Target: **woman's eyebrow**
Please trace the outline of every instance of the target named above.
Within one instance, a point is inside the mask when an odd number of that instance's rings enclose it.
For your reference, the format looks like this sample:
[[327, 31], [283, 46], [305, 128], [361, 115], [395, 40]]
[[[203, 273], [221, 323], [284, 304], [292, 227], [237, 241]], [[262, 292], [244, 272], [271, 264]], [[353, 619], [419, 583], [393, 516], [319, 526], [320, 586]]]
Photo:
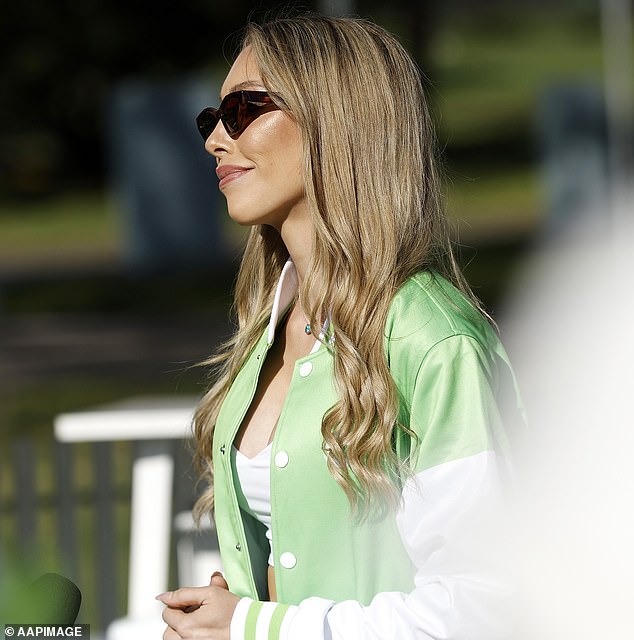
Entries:
[[[224, 95], [226, 95], [235, 91], [247, 89], [257, 87], [262, 87], [261, 81], [250, 80], [246, 80], [235, 85]], [[222, 91], [219, 96], [222, 101]]]

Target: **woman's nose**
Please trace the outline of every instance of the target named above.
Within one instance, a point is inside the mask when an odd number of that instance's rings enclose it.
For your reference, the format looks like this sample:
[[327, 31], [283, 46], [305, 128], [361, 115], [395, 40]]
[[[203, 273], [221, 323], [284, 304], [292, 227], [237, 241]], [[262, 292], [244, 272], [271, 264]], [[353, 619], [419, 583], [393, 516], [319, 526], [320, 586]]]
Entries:
[[218, 122], [213, 130], [205, 142], [205, 147], [206, 151], [217, 158], [221, 158], [224, 153], [228, 152], [233, 140], [229, 137], [221, 120], [218, 120]]

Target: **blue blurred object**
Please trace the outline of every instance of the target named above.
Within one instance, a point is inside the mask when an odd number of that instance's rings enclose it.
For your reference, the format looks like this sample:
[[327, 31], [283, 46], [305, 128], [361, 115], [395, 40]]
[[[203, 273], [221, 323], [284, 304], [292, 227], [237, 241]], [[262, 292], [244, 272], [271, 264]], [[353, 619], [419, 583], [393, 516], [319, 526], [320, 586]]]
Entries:
[[537, 128], [540, 157], [544, 176], [548, 214], [544, 231], [547, 237], [557, 237], [578, 221], [581, 216], [594, 215], [603, 211], [608, 216], [606, 205], [608, 197], [608, 161], [606, 121], [604, 100], [599, 86], [588, 84], [565, 84], [553, 86], [544, 93], [539, 106]]
[[212, 81], [200, 78], [161, 83], [139, 80], [124, 82], [115, 89], [107, 106], [109, 161], [111, 184], [124, 221], [126, 237], [125, 257], [129, 267], [135, 271], [172, 271], [179, 268], [217, 264], [226, 257], [219, 218], [223, 207], [217, 187], [214, 159], [205, 152], [193, 119], [202, 108], [217, 102]]

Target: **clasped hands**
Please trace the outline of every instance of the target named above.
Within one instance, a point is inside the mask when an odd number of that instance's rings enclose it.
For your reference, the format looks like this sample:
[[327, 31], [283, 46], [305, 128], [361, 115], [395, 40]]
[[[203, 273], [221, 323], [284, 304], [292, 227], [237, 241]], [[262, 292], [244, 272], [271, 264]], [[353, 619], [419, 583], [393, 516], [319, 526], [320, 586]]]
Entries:
[[166, 605], [162, 617], [168, 626], [163, 635], [163, 640], [182, 640], [193, 638], [200, 640], [230, 640], [230, 623], [239, 598], [228, 590], [228, 585], [220, 572], [214, 572], [211, 578], [209, 586], [203, 587], [182, 588], [171, 592], [164, 592], [155, 598]]

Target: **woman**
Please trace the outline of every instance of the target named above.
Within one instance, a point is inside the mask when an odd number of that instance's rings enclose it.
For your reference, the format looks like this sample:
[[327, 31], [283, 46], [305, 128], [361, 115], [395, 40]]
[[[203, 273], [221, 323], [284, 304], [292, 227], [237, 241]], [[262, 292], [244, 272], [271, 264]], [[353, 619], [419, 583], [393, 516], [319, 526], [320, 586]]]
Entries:
[[209, 587], [183, 589], [157, 597], [165, 604], [166, 640], [194, 637], [244, 639], [491, 638], [503, 635], [495, 606], [505, 593], [487, 573], [481, 552], [493, 539], [484, 526], [491, 523], [500, 493], [500, 466], [496, 451], [504, 441], [498, 392], [514, 385], [505, 354], [489, 322], [470, 293], [454, 261], [440, 204], [432, 127], [416, 66], [392, 36], [368, 21], [307, 15], [247, 25], [243, 46], [222, 87], [220, 110], [206, 109], [197, 120], [207, 149], [214, 157], [231, 218], [252, 227], [234, 293], [239, 326], [233, 338], [210, 363], [218, 366], [216, 382], [200, 404], [194, 423], [198, 450], [210, 486], [197, 505], [198, 516], [214, 510], [225, 575], [215, 574]]

